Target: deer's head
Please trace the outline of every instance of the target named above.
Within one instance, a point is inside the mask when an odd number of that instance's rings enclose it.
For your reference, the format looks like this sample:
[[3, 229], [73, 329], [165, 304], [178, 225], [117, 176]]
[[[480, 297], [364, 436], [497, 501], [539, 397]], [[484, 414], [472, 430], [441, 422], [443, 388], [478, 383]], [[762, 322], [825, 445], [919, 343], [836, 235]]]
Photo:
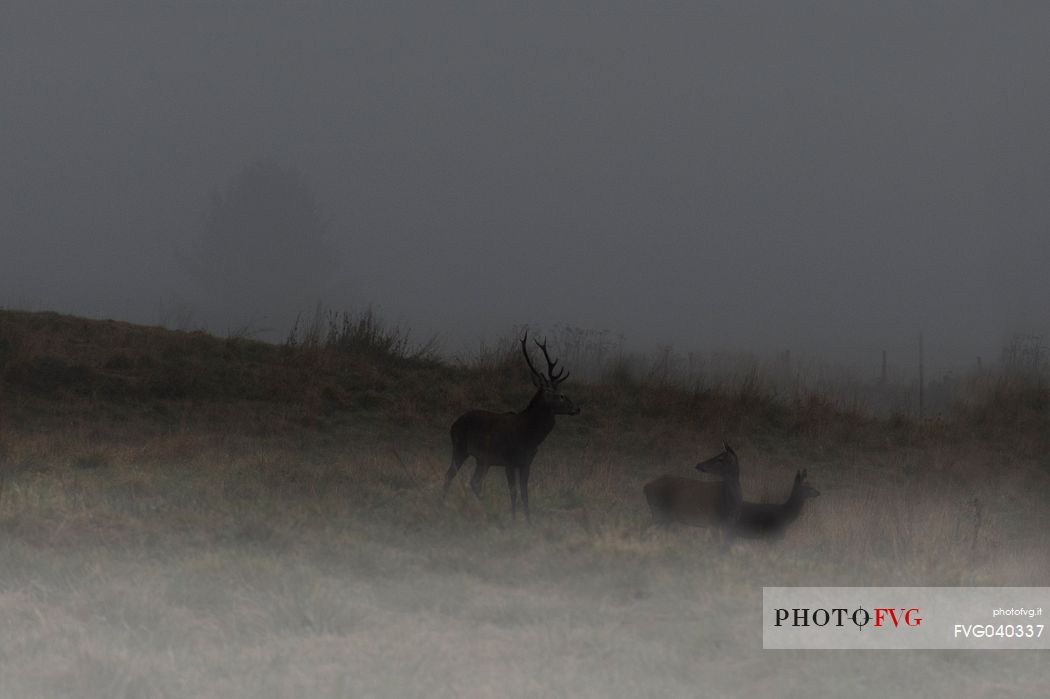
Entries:
[[739, 479], [739, 467], [737, 455], [727, 443], [723, 442], [723, 451], [710, 459], [697, 463], [696, 467], [699, 471], [722, 477], [727, 480]]
[[580, 413], [580, 409], [574, 405], [570, 399], [559, 391], [559, 385], [569, 377], [569, 372], [563, 369], [555, 371], [558, 360], [551, 360], [547, 351], [546, 342], [534, 341], [541, 350], [547, 363], [547, 375], [542, 374], [536, 370], [531, 361], [527, 348], [527, 334], [520, 340], [523, 354], [530, 370], [532, 381], [538, 390], [537, 398], [555, 414], [568, 415], [576, 415]]

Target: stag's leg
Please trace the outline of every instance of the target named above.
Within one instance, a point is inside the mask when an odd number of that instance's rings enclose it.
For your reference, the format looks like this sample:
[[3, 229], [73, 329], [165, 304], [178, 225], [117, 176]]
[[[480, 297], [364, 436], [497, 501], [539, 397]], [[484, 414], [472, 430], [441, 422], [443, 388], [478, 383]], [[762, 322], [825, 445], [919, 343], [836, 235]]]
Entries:
[[528, 484], [530, 465], [527, 464], [517, 467], [520, 484], [522, 502], [526, 520], [529, 523], [531, 523], [529, 507], [528, 492]]
[[470, 481], [470, 485], [477, 498], [480, 500], [481, 494], [482, 483], [490, 464], [478, 460], [473, 474]]
[[506, 476], [510, 494], [512, 513], [512, 519], [516, 519], [516, 510], [518, 497], [515, 468], [508, 466], [506, 469]]
[[468, 457], [467, 452], [454, 448], [450, 466], [446, 474], [442, 497], [443, 501], [447, 494], [448, 490], [458, 471]]

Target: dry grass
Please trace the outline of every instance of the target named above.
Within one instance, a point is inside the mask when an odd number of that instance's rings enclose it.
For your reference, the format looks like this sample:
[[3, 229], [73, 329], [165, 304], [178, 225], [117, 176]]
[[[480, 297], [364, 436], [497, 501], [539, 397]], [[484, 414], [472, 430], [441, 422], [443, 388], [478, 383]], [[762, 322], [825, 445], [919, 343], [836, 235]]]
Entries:
[[[875, 421], [810, 398], [783, 406], [739, 387], [700, 395], [630, 383], [575, 387], [585, 413], [561, 421], [534, 463], [531, 485], [534, 526], [510, 521], [503, 473], [493, 468], [480, 504], [460, 486], [473, 465], [468, 464], [445, 504], [438, 495], [448, 456], [447, 425], [466, 406], [519, 407], [527, 397], [522, 375], [506, 361], [477, 369], [369, 363], [350, 356], [305, 368], [266, 346], [244, 345], [231, 356], [216, 338], [121, 326], [112, 335], [80, 321], [26, 314], [18, 322], [53, 327], [5, 334], [7, 378], [0, 461], [0, 697], [734, 696], [1045, 696], [1041, 653], [762, 652], [759, 614], [762, 585], [1045, 585], [1050, 569], [1043, 533], [1050, 524], [1043, 502], [1050, 480], [1040, 432], [984, 435], [954, 423], [918, 427], [905, 421]], [[715, 450], [726, 436], [741, 454], [744, 494], [751, 499], [783, 499], [796, 469], [805, 467], [821, 492], [781, 542], [741, 541], [725, 554], [709, 531], [691, 529], [650, 530], [640, 485], [660, 472], [692, 475], [697, 456]], [[163, 371], [167, 358], [182, 365], [190, 385], [219, 380], [219, 396], [171, 398], [133, 392], [118, 399], [96, 390], [102, 379], [126, 382]], [[47, 356], [84, 369], [54, 379]], [[57, 380], [50, 388], [22, 380], [28, 375]], [[209, 363], [236, 370], [232, 380]], [[125, 359], [113, 360], [116, 337]]]
[[694, 447], [688, 434], [674, 434], [677, 456], [662, 464], [618, 456], [604, 441], [577, 448], [553, 437], [533, 470], [534, 527], [509, 521], [502, 473], [491, 473], [482, 504], [460, 489], [438, 502], [445, 451], [376, 442], [348, 450], [321, 440], [180, 432], [130, 445], [70, 435], [8, 435], [0, 516], [0, 658], [0, 696], [692, 696], [771, 692], [777, 696], [851, 694], [1037, 695], [1042, 689], [1037, 654], [854, 654], [762, 652], [758, 616], [762, 584], [1044, 585], [1050, 568], [1041, 536], [1049, 523], [1038, 499], [1050, 480], [1038, 463], [940, 444], [902, 451], [797, 454], [741, 445], [746, 494], [782, 498], [795, 468], [806, 466], [823, 492], [781, 543], [741, 542], [725, 555], [705, 530], [642, 531], [647, 518], [639, 486], [658, 471], [689, 473]]

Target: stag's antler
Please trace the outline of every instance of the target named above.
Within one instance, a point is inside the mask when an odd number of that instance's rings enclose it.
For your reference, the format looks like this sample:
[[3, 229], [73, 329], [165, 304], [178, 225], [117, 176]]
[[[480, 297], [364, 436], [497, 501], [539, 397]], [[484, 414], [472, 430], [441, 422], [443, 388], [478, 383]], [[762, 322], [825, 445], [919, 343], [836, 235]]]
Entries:
[[545, 358], [547, 365], [547, 375], [546, 377], [535, 368], [531, 361], [527, 348], [527, 340], [528, 334], [527, 330], [520, 340], [523, 354], [530, 370], [537, 385], [543, 385], [554, 388], [567, 379], [570, 373], [563, 369], [555, 372], [555, 368], [559, 360], [551, 360], [547, 350], [546, 338], [542, 343], [534, 339], [535, 344], [541, 349]]
[[528, 331], [526, 330], [524, 335], [520, 340], [523, 354], [534, 379], [534, 382], [539, 386], [546, 384], [547, 382], [541, 373], [536, 370], [532, 363], [527, 350], [527, 341]]
[[556, 374], [553, 371], [559, 360], [551, 360], [547, 351], [546, 338], [543, 343], [534, 340], [543, 353], [548, 366], [548, 375], [550, 384], [553, 388], [567, 379], [570, 374], [564, 368]]

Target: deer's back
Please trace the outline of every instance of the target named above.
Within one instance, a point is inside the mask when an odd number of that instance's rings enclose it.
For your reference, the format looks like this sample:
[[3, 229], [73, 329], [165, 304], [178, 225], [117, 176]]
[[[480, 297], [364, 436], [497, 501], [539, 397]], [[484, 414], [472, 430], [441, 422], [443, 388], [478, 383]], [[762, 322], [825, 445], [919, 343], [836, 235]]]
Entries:
[[474, 410], [463, 414], [453, 424], [450, 431], [453, 444], [456, 449], [495, 464], [499, 464], [513, 458], [525, 449], [521, 435], [521, 417], [514, 412], [500, 413], [483, 410]]
[[777, 533], [784, 528], [788, 517], [783, 504], [742, 502], [737, 523], [737, 533], [743, 536], [758, 537]]
[[737, 523], [737, 532], [743, 536], [750, 537], [760, 537], [770, 535], [780, 535], [800, 515], [804, 499], [797, 499], [793, 497], [784, 503], [756, 503], [742, 502]]
[[723, 486], [721, 482], [704, 481], [676, 476], [664, 475], [646, 484], [643, 489], [654, 519], [661, 521], [670, 521], [697, 526], [710, 526], [718, 524], [723, 519]]

